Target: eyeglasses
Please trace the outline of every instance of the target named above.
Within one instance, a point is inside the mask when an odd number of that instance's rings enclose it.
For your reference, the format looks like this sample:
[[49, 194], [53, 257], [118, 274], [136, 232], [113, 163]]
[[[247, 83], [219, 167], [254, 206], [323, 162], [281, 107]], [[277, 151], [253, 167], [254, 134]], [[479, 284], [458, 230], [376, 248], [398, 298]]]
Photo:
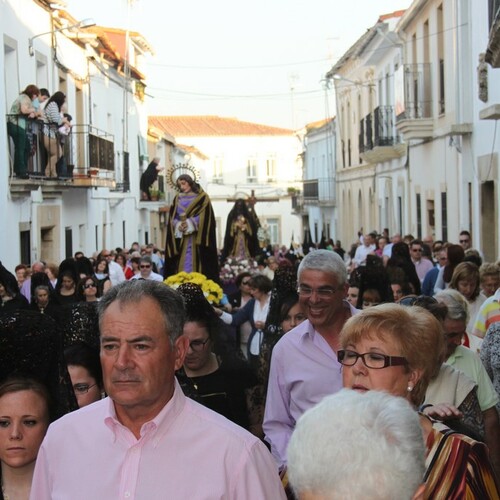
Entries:
[[91, 384], [79, 383], [73, 386], [74, 391], [76, 395], [82, 395], [88, 393], [88, 391], [92, 388], [97, 385], [97, 383], [90, 385]]
[[82, 287], [85, 289], [94, 288], [96, 288], [96, 285], [92, 283], [93, 284], [86, 284]]
[[459, 243], [463, 244], [464, 243], [468, 243], [471, 241], [468, 239], [463, 239], [459, 240]]
[[337, 354], [338, 360], [343, 366], [354, 366], [360, 357], [366, 367], [374, 369], [382, 369], [391, 366], [404, 366], [408, 365], [407, 359], [403, 357], [393, 356], [389, 356], [373, 352], [365, 353], [361, 354], [351, 350], [339, 350]]
[[244, 285], [248, 285], [250, 283], [250, 279], [246, 280], [242, 280], [241, 284]]
[[105, 257], [106, 258], [111, 256], [111, 254], [101, 254], [101, 257]]
[[332, 297], [340, 288], [335, 289], [331, 287], [323, 287], [315, 289], [310, 287], [302, 284], [298, 286], [297, 292], [301, 297], [310, 298], [315, 291], [318, 297], [324, 299], [328, 299]]
[[207, 338], [207, 339], [203, 341], [201, 340], [194, 340], [189, 343], [190, 348], [194, 351], [197, 352], [198, 352], [202, 351], [207, 343], [209, 342], [210, 338]]
[[140, 268], [143, 269], [149, 268], [152, 266], [150, 265], [140, 265]]
[[411, 250], [411, 251], [416, 252], [422, 252], [422, 249], [420, 248], [414, 248], [412, 249]]

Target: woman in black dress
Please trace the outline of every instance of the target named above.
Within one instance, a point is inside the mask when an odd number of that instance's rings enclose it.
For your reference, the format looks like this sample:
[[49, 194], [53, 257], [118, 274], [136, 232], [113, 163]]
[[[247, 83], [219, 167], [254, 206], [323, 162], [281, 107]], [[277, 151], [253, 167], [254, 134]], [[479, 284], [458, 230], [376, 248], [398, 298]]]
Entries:
[[206, 300], [200, 287], [192, 283], [185, 283], [177, 289], [185, 299], [187, 318], [183, 333], [190, 339], [190, 345], [183, 366], [177, 373], [177, 377], [186, 395], [215, 411], [248, 430], [255, 432], [255, 424], [260, 420], [253, 410], [253, 391], [257, 383], [256, 377], [246, 361], [241, 357], [224, 337], [225, 327]]

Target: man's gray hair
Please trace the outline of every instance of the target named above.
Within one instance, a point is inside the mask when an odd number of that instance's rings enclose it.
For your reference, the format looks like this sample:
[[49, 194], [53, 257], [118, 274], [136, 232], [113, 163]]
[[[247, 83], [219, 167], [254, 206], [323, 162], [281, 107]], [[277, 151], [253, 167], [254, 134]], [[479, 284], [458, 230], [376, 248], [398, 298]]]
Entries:
[[456, 290], [448, 288], [439, 292], [434, 296], [437, 301], [445, 304], [448, 307], [447, 318], [451, 320], [459, 320], [468, 323], [469, 317], [469, 307], [467, 301], [463, 295]]
[[[181, 295], [177, 292], [163, 283], [150, 280], [138, 279], [124, 282], [112, 287], [103, 296], [98, 304], [99, 325], [101, 325], [105, 312], [112, 303], [118, 301], [121, 305], [136, 304], [145, 298], [149, 298], [155, 301], [160, 308], [163, 316], [165, 327], [165, 333], [168, 334], [172, 344], [182, 335], [185, 321], [185, 314], [184, 301]], [[142, 312], [137, 308], [137, 315], [140, 316]]]
[[290, 483], [298, 496], [306, 493], [315, 494], [325, 499], [334, 498], [350, 499], [369, 498], [375, 500], [389, 499], [410, 500], [422, 482], [425, 469], [425, 448], [418, 414], [404, 398], [377, 391], [369, 391], [364, 394], [344, 389], [323, 399], [321, 403], [306, 412], [298, 421], [288, 446], [288, 471]]
[[34, 267], [39, 267], [43, 269], [44, 271], [46, 268], [46, 263], [43, 261], [35, 261], [31, 266], [32, 269], [36, 268]]
[[343, 285], [347, 280], [347, 271], [345, 263], [342, 259], [336, 252], [327, 250], [313, 250], [304, 257], [301, 262], [298, 269], [298, 280], [300, 281], [301, 273], [305, 270], [315, 270], [334, 274], [338, 281], [337, 285]]

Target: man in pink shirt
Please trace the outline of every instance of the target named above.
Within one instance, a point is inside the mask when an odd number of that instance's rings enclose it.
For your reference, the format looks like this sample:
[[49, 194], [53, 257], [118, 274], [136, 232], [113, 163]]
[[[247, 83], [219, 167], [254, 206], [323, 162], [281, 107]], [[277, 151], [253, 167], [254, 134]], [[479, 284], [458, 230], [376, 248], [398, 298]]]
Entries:
[[285, 495], [272, 457], [262, 443], [248, 432], [208, 409], [185, 397], [175, 378], [174, 372], [182, 366], [189, 344], [188, 338], [182, 335], [185, 317], [182, 297], [164, 284], [149, 280], [137, 280], [114, 286], [99, 303], [99, 315], [101, 338], [101, 360], [105, 388], [109, 397], [63, 417], [51, 426], [39, 452], [31, 490], [31, 500], [87, 499], [179, 499], [284, 499]]
[[434, 267], [432, 262], [428, 259], [422, 256], [423, 252], [423, 242], [415, 238], [410, 244], [410, 253], [411, 259], [415, 267], [415, 269], [421, 283], [422, 284], [426, 274]]
[[280, 468], [285, 468], [287, 461], [287, 446], [297, 421], [304, 412], [319, 402], [327, 395], [333, 394], [342, 388], [341, 366], [337, 359], [337, 351], [339, 347], [339, 335], [345, 322], [358, 311], [345, 300], [348, 288], [346, 267], [344, 261], [337, 253], [326, 250], [316, 250], [309, 253], [302, 261], [298, 270], [298, 296], [303, 310], [308, 318], [282, 337], [273, 349], [272, 354], [263, 426], [266, 441], [270, 444], [271, 451]]

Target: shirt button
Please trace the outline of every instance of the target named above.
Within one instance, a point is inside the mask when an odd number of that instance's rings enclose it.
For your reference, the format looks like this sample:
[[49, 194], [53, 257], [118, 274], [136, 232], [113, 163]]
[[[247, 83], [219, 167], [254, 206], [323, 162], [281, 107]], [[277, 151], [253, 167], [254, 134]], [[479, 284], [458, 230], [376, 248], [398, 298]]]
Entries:
[[126, 492], [125, 492], [124, 496], [125, 498], [129, 498], [131, 495], [129, 491], [128, 491]]

